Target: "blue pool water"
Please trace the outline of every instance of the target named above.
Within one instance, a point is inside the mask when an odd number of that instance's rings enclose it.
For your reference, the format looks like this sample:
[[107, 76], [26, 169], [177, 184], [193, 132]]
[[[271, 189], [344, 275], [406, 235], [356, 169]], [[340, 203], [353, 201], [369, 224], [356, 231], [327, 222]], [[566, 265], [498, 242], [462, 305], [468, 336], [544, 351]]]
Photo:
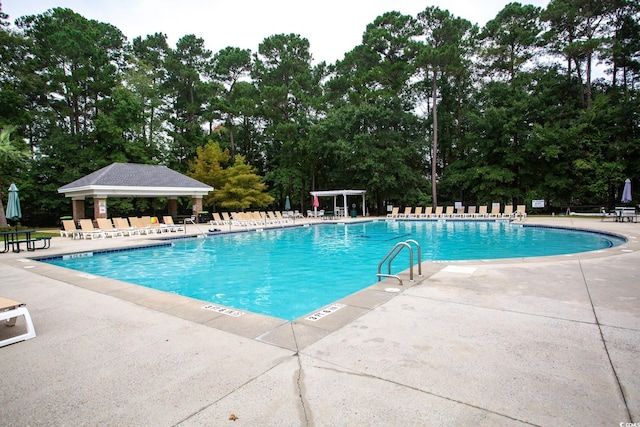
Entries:
[[[552, 228], [516, 225], [505, 222], [475, 221], [379, 221], [347, 224], [333, 224], [217, 235], [204, 239], [179, 239], [166, 246], [96, 254], [92, 256], [47, 260], [53, 264], [199, 299], [213, 303], [290, 320], [315, 311], [328, 304], [375, 283], [378, 264], [396, 243], [412, 239], [420, 242], [423, 260], [461, 260], [511, 258], [566, 254], [603, 249], [622, 244], [624, 240], [610, 235]], [[392, 264], [393, 274], [408, 269], [408, 251], [404, 251]]]

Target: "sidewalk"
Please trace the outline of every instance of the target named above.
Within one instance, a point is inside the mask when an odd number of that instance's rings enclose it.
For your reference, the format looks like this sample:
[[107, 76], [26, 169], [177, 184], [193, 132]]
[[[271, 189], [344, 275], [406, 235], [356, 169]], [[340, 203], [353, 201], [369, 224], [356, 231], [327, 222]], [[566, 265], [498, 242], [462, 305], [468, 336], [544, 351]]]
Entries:
[[[251, 314], [237, 318], [202, 309], [203, 302], [106, 279], [84, 277], [76, 272], [28, 260], [27, 257], [144, 243], [147, 236], [87, 241], [54, 238], [51, 249], [32, 253], [0, 254], [0, 295], [27, 302], [38, 336], [34, 339], [1, 348], [0, 424], [8, 426], [40, 425], [171, 426], [231, 425], [238, 426], [288, 426], [529, 425], [552, 426], [595, 425], [616, 426], [623, 422], [640, 422], [640, 260], [640, 224], [604, 222], [597, 218], [529, 218], [526, 223], [595, 229], [622, 234], [630, 240], [625, 246], [585, 254], [546, 258], [423, 264], [424, 278], [396, 294], [384, 291], [397, 284], [386, 280], [341, 301], [347, 306], [316, 322], [300, 319], [292, 322]], [[0, 338], [9, 328], [0, 327]], [[188, 233], [200, 233], [189, 225]]]

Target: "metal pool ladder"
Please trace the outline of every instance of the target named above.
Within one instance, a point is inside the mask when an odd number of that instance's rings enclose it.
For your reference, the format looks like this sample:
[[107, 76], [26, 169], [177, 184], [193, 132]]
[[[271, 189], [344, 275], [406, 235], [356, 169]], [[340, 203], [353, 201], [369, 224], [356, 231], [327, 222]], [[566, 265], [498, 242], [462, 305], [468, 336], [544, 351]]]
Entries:
[[[421, 265], [421, 247], [417, 241], [411, 239], [397, 243], [389, 252], [378, 265], [378, 274], [377, 272], [378, 281], [380, 281], [382, 277], [388, 277], [395, 278], [403, 285], [402, 279], [397, 275], [391, 275], [391, 263], [404, 248], [408, 248], [409, 252], [410, 276], [410, 281], [413, 281], [414, 276], [413, 271], [414, 264], [413, 259], [413, 249], [412, 244], [416, 246], [417, 250], [418, 272], [419, 276], [422, 276]], [[381, 272], [382, 267], [386, 261], [388, 267], [387, 274]]]

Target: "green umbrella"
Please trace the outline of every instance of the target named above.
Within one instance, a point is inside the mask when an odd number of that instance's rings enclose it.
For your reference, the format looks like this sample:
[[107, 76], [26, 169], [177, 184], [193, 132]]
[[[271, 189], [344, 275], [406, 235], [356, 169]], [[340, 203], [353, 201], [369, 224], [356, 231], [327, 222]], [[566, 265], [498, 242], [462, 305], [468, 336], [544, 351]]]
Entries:
[[22, 215], [21, 210], [19, 197], [18, 193], [18, 189], [13, 182], [9, 188], [9, 194], [7, 207], [6, 212], [6, 218], [16, 222], [16, 229], [17, 227], [17, 221], [20, 220]]
[[287, 194], [285, 204], [285, 209], [286, 211], [290, 211], [291, 209], [291, 205], [289, 196]]

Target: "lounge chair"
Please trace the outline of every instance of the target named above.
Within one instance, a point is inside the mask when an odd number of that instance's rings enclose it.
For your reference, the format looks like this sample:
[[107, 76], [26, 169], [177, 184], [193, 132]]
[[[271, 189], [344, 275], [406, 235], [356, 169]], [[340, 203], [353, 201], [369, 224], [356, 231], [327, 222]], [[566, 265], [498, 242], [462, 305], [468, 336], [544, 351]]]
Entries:
[[442, 218], [453, 218], [454, 212], [454, 206], [447, 206], [445, 212], [442, 214], [441, 215]]
[[514, 218], [519, 218], [520, 220], [524, 220], [527, 216], [526, 209], [526, 205], [517, 205], [516, 211], [513, 213]]
[[80, 238], [80, 230], [77, 229], [76, 225], [74, 220], [62, 220], [62, 223], [63, 229], [60, 230], [60, 233], [61, 237], [72, 237], [72, 239], [76, 239]]
[[487, 218], [488, 214], [487, 207], [486, 205], [483, 205], [479, 207], [478, 211], [475, 215], [475, 218]]
[[89, 236], [93, 241], [96, 237], [101, 238], [106, 238], [106, 233], [99, 229], [94, 228], [93, 223], [91, 219], [80, 219], [80, 226], [81, 228], [79, 232], [80, 233], [80, 237], [86, 240]]
[[136, 228], [140, 233], [149, 234], [156, 233], [158, 230], [155, 228], [151, 227], [150, 219], [148, 222], [143, 220], [142, 218], [134, 217], [129, 217], [128, 219], [131, 226]]
[[432, 206], [429, 206], [425, 207], [423, 212], [420, 216], [420, 218], [429, 218], [431, 215], [433, 211], [433, 207]]
[[389, 213], [387, 214], [387, 218], [398, 218], [399, 212], [399, 207], [393, 207], [391, 213]]
[[124, 233], [116, 228], [113, 224], [111, 220], [106, 218], [97, 218], [96, 221], [99, 229], [103, 231], [107, 236], [114, 238], [120, 236], [124, 236]]
[[462, 206], [458, 208], [455, 208], [455, 213], [452, 214], [452, 218], [463, 218], [465, 215], [465, 208], [466, 207]]
[[405, 207], [405, 209], [403, 213], [398, 214], [398, 218], [409, 218], [411, 214], [412, 210], [412, 207]]
[[491, 211], [488, 215], [489, 218], [499, 218], [501, 215], [501, 207], [500, 203], [494, 203], [493, 202]]
[[25, 304], [11, 299], [0, 296], [0, 320], [7, 326], [14, 326], [18, 316], [24, 316], [26, 327], [26, 332], [22, 334], [1, 340], [0, 343], [0, 347], [6, 346], [15, 343], [36, 337], [35, 329], [31, 318]]
[[464, 217], [467, 218], [475, 218], [476, 212], [476, 208], [478, 208], [474, 205], [468, 207], [466, 214], [464, 214]]
[[420, 218], [422, 214], [423, 208], [420, 206], [416, 207], [415, 206], [414, 212], [409, 215], [410, 218]]
[[141, 234], [139, 229], [131, 226], [126, 218], [116, 217], [112, 219], [112, 220], [116, 229], [124, 235], [130, 236], [135, 235], [139, 235]]
[[163, 221], [164, 225], [169, 231], [173, 232], [184, 231], [184, 227], [180, 225], [175, 224], [173, 220], [173, 217], [169, 215], [170, 216], [163, 216]]
[[501, 215], [501, 218], [507, 218], [511, 219], [513, 216], [513, 205], [505, 205], [504, 211]]
[[441, 218], [443, 215], [443, 207], [441, 206], [436, 206], [435, 211], [428, 217], [433, 218]]

